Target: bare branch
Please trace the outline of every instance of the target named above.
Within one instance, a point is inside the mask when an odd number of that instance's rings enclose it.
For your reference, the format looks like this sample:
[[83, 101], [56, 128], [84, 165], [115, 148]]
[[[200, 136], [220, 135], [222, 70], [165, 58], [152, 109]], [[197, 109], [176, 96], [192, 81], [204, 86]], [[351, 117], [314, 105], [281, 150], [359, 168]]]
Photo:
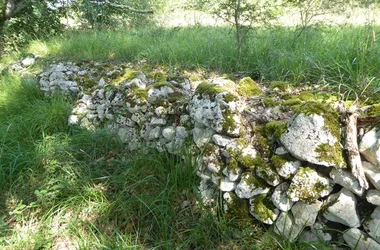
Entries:
[[[139, 10], [131, 7], [127, 5], [118, 4], [108, 1], [110, 0], [106, 0], [102, 3], [104, 3], [108, 5], [113, 7], [125, 9], [136, 13], [145, 14], [153, 14], [154, 12], [154, 10]], [[98, 2], [90, 1], [92, 3], [96, 3]]]

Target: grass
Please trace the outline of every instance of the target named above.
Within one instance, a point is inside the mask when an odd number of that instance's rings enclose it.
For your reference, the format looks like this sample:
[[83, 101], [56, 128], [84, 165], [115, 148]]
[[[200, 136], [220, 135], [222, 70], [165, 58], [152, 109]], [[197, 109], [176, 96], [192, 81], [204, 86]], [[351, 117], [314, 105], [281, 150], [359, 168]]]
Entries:
[[220, 27], [204, 27], [200, 26], [177, 28], [161, 28], [132, 30], [106, 31], [84, 31], [70, 32], [47, 41], [33, 41], [29, 48], [29, 52], [38, 53], [46, 57], [63, 57], [69, 60], [97, 60], [138, 61], [144, 59], [151, 63], [168, 67], [177, 67], [186, 69], [197, 68], [209, 70], [217, 70], [224, 73], [238, 72], [242, 71], [255, 79], [268, 80], [287, 80], [295, 83], [330, 84], [334, 85], [343, 84], [354, 87], [361, 88], [370, 82], [374, 86], [379, 87], [379, 73], [377, 68], [380, 63], [377, 26], [318, 26], [307, 29], [300, 37], [296, 38], [296, 33], [293, 28], [282, 27], [267, 29], [261, 28], [250, 34], [243, 49], [242, 63], [237, 62], [237, 52], [234, 32], [228, 28]]

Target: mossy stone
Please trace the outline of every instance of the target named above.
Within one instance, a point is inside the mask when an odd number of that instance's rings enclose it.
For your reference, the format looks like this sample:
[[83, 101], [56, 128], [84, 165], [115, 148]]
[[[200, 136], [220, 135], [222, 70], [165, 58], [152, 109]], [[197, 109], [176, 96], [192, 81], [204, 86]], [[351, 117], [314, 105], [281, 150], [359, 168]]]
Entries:
[[339, 121], [339, 114], [327, 104], [320, 103], [316, 102], [307, 102], [299, 107], [296, 111], [296, 115], [297, 114], [305, 113], [303, 114], [308, 115], [316, 114], [322, 116], [324, 119], [325, 127], [329, 129], [332, 135], [340, 142], [341, 136], [340, 130], [341, 128]]
[[266, 98], [263, 100], [263, 104], [267, 107], [275, 107], [279, 105], [280, 103], [273, 98], [272, 98], [268, 97], [270, 98]]
[[380, 104], [373, 104], [372, 107], [371, 105], [367, 111], [367, 115], [371, 117], [379, 116], [380, 114]]
[[263, 94], [262, 93], [262, 91], [258, 84], [249, 77], [245, 77], [239, 81], [236, 91], [238, 94], [244, 97], [251, 97], [255, 96]]
[[265, 126], [265, 133], [267, 137], [272, 137], [272, 135], [274, 139], [279, 140], [281, 136], [281, 135], [285, 133], [287, 129], [287, 124], [286, 122], [274, 121], [269, 121]]
[[212, 83], [202, 82], [197, 87], [195, 91], [196, 94], [203, 95], [207, 95], [211, 98], [209, 99], [215, 98], [216, 95], [225, 91], [222, 87]]
[[271, 90], [275, 90], [277, 89], [281, 91], [285, 91], [285, 90], [290, 88], [290, 83], [288, 82], [278, 81], [274, 81], [270, 83], [269, 88]]
[[311, 101], [315, 101], [315, 98], [313, 94], [309, 92], [303, 92], [301, 93], [297, 96], [296, 97], [298, 98], [302, 101], [308, 102]]
[[289, 99], [284, 102], [283, 101], [283, 106], [288, 106], [293, 107], [301, 104], [302, 102], [303, 101], [297, 98], [293, 99]]
[[335, 166], [345, 168], [346, 164], [344, 160], [342, 148], [338, 142], [337, 142], [332, 146], [328, 144], [323, 144], [319, 145], [315, 151], [318, 154], [317, 159], [321, 161], [329, 162], [330, 163], [334, 163]]
[[250, 212], [251, 211], [252, 215], [257, 216], [260, 221], [266, 223], [272, 224], [278, 215], [274, 212], [276, 208], [274, 205], [270, 200], [270, 199], [267, 194], [262, 194], [254, 197], [250, 199], [251, 208]]
[[149, 77], [154, 79], [155, 82], [163, 82], [167, 81], [167, 75], [165, 73], [161, 72], [154, 72], [150, 74]]

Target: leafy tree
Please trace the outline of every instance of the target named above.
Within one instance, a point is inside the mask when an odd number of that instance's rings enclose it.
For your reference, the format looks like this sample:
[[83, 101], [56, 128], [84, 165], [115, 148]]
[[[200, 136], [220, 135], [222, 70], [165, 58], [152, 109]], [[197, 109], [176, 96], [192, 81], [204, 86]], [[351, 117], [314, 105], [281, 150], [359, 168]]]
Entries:
[[7, 45], [7, 48], [16, 48], [20, 45], [26, 43], [31, 38], [38, 38], [55, 34], [62, 30], [63, 26], [60, 22], [60, 18], [65, 14], [65, 7], [60, 0], [0, 0], [0, 44], [4, 52], [4, 46]]

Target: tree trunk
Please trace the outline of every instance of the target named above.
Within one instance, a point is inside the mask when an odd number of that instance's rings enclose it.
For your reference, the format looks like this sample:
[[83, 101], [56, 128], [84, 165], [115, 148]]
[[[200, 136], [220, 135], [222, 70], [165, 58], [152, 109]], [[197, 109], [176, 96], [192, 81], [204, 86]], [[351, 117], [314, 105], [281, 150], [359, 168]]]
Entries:
[[242, 45], [242, 41], [241, 26], [239, 18], [240, 18], [241, 4], [241, 0], [237, 0], [236, 3], [234, 17], [235, 24], [236, 30], [236, 36], [238, 48], [238, 58], [237, 56], [239, 66], [240, 66], [241, 58]]

